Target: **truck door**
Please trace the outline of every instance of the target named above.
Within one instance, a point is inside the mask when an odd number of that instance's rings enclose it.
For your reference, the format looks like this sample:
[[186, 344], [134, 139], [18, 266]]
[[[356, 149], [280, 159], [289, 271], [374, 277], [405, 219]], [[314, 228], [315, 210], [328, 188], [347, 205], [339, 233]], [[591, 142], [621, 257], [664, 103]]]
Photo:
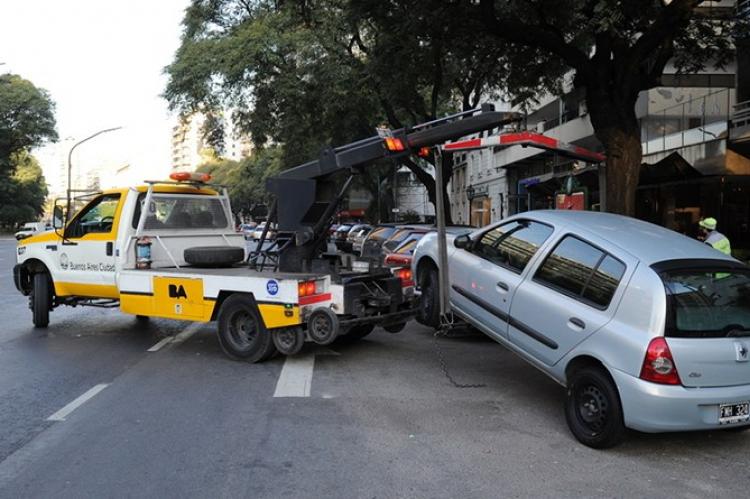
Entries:
[[89, 202], [73, 219], [66, 227], [64, 240], [58, 245], [57, 257], [59, 268], [54, 277], [56, 293], [60, 296], [83, 296], [117, 298], [115, 263], [115, 242], [122, 204], [120, 193], [108, 193], [99, 195]]
[[451, 259], [451, 275], [456, 274], [452, 282], [451, 296], [461, 312], [470, 319], [480, 323], [499, 337], [507, 339], [509, 313], [514, 294], [523, 279], [523, 273], [529, 262], [539, 248], [549, 237], [554, 230], [551, 226], [528, 220], [515, 220], [494, 227], [480, 235], [468, 250], [457, 249]]

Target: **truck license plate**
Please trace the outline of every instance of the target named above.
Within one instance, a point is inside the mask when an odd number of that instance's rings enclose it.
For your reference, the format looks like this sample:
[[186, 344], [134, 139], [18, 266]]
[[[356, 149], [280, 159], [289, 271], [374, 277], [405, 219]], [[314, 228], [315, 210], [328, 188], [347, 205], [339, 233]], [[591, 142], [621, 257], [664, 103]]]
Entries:
[[728, 404], [721, 404], [719, 407], [719, 424], [730, 424], [750, 421], [750, 402], [740, 402], [742, 403]]

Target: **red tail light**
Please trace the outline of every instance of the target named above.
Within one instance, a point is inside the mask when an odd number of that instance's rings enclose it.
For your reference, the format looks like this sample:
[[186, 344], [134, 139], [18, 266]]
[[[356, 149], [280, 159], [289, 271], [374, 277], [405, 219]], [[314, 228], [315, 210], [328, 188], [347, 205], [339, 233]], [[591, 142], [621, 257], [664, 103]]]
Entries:
[[410, 265], [412, 257], [410, 256], [393, 253], [388, 255], [387, 255], [384, 261], [385, 265], [390, 266], [399, 266]]
[[412, 273], [411, 269], [407, 268], [403, 268], [396, 271], [395, 275], [400, 278], [402, 287], [406, 287], [413, 286], [414, 282], [412, 278]]
[[651, 340], [646, 353], [640, 375], [641, 379], [655, 383], [673, 385], [680, 385], [681, 381], [675, 363], [668, 345], [664, 337], [658, 337]]
[[424, 158], [429, 157], [430, 153], [430, 148], [428, 147], [423, 147], [419, 149], [418, 154], [419, 157], [423, 157]]

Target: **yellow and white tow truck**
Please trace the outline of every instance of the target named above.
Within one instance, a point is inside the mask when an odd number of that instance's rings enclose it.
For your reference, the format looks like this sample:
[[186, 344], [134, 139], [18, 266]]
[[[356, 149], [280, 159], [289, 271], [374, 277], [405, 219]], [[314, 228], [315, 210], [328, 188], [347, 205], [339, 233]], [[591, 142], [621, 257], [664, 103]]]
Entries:
[[[323, 150], [320, 159], [288, 170], [268, 182], [269, 191], [277, 196], [269, 221], [279, 227], [276, 239], [267, 246], [265, 230], [257, 250], [248, 255], [243, 235], [235, 232], [227, 189], [209, 184], [205, 174], [174, 173], [171, 181], [107, 190], [91, 196], [87, 203], [65, 223], [55, 215], [55, 229], [18, 242], [14, 281], [19, 291], [28, 297], [35, 327], [48, 327], [50, 312], [60, 305], [110, 307], [144, 318], [155, 317], [202, 322], [217, 321], [220, 346], [229, 357], [259, 363], [278, 351], [289, 356], [299, 351], [307, 340], [326, 346], [342, 335], [354, 340], [369, 334], [376, 325], [397, 333], [416, 312], [411, 276], [397, 275], [375, 264], [366, 268], [348, 268], [334, 255], [326, 254], [325, 238], [334, 214], [357, 170], [384, 158], [409, 154], [442, 142], [501, 125], [513, 117], [487, 108], [466, 112], [409, 129], [399, 130], [334, 149]], [[338, 195], [332, 194], [336, 171], [350, 173]], [[68, 198], [67, 213], [73, 212]]]

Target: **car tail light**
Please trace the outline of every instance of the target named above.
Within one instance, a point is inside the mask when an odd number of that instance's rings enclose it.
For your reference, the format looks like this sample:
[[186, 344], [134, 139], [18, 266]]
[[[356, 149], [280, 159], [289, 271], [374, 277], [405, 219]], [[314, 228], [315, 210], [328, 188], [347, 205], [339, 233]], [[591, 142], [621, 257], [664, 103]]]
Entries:
[[673, 385], [680, 385], [681, 381], [675, 363], [668, 345], [664, 337], [658, 337], [651, 340], [648, 347], [644, 360], [640, 375], [641, 379], [655, 383]]
[[411, 256], [403, 255], [394, 253], [387, 255], [383, 263], [388, 266], [402, 266], [411, 264]]
[[414, 282], [412, 278], [412, 273], [411, 269], [407, 268], [403, 268], [395, 271], [395, 275], [400, 278], [402, 287], [406, 287], [413, 286]]

